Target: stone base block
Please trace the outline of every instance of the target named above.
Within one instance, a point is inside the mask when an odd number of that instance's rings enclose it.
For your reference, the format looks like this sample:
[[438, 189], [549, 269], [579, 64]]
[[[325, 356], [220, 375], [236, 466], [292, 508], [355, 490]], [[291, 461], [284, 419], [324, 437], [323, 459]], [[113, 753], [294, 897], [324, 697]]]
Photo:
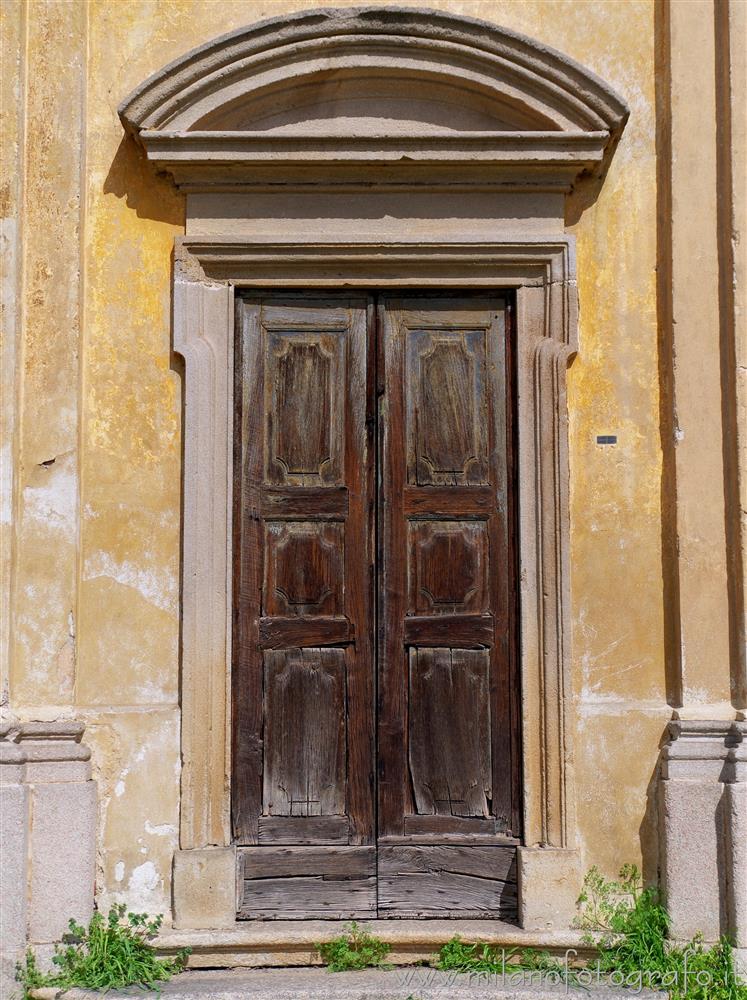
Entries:
[[720, 838], [717, 819], [722, 790], [717, 780], [705, 783], [672, 779], [663, 782], [661, 799], [666, 840], [664, 872], [667, 907], [670, 916], [672, 936], [679, 940], [689, 940], [700, 932], [710, 941], [718, 940], [724, 923], [725, 886], [721, 885], [717, 845]]
[[0, 784], [0, 842], [2, 846], [2, 863], [0, 867], [0, 944], [4, 952], [13, 955], [13, 962], [26, 946], [27, 908], [27, 875], [29, 808], [29, 791], [27, 785], [15, 784]]
[[[745, 977], [747, 977], [747, 760], [742, 769], [741, 779], [728, 784], [725, 789], [724, 816], [727, 833], [727, 847], [726, 854], [730, 879], [729, 893], [727, 897], [729, 926], [738, 950]], [[738, 766], [735, 770], [735, 777], [741, 777]]]
[[173, 867], [173, 922], [176, 929], [210, 929], [229, 928], [235, 924], [237, 907], [237, 890], [236, 853], [233, 847], [210, 847], [175, 852]]
[[52, 722], [20, 722], [10, 718], [0, 725], [0, 842], [3, 846], [0, 873], [0, 997], [21, 996], [14, 981], [16, 963], [23, 960], [27, 946], [32, 948], [42, 967], [51, 959], [54, 943], [60, 940], [71, 917], [86, 924], [93, 912], [94, 896], [96, 809], [96, 784], [91, 778], [90, 750], [81, 742], [84, 724], [68, 720]]
[[664, 848], [664, 887], [670, 919], [670, 935], [677, 940], [687, 940], [701, 932], [707, 942], [715, 942], [723, 933], [731, 936], [739, 950], [747, 948], [747, 739], [747, 723], [740, 721], [678, 720], [670, 723], [670, 741], [662, 751], [660, 802]]
[[57, 942], [67, 931], [70, 918], [84, 924], [91, 918], [94, 895], [96, 810], [96, 786], [91, 780], [75, 782], [52, 782], [34, 787], [31, 838], [31, 857], [29, 923], [30, 940], [34, 942]]
[[576, 915], [576, 902], [580, 892], [582, 879], [578, 852], [559, 848], [535, 848], [519, 847], [517, 853], [518, 869], [519, 919], [523, 930], [564, 930], [570, 928]]

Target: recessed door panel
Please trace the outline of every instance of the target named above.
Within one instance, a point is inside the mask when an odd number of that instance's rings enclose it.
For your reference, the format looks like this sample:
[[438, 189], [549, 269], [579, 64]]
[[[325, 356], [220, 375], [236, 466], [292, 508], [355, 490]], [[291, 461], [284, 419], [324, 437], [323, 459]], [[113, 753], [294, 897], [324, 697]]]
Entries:
[[264, 685], [265, 696], [263, 790], [263, 815], [279, 817], [342, 816], [346, 815], [346, 765], [347, 753], [346, 724], [347, 710], [345, 653], [341, 648], [303, 648], [264, 651], [265, 678]]
[[[409, 327], [406, 339], [407, 481], [411, 485], [427, 486], [488, 483], [488, 466], [485, 331], [464, 329], [420, 329]], [[421, 319], [426, 323], [434, 317], [425, 315]], [[413, 311], [412, 322], [417, 323], [419, 318]]]
[[345, 368], [344, 357], [348, 332], [344, 329], [322, 330], [274, 328], [274, 324], [265, 330], [266, 343], [265, 416], [267, 482], [278, 485], [290, 484], [311, 486], [344, 482], [342, 463], [345, 424], [344, 401], [338, 394]]

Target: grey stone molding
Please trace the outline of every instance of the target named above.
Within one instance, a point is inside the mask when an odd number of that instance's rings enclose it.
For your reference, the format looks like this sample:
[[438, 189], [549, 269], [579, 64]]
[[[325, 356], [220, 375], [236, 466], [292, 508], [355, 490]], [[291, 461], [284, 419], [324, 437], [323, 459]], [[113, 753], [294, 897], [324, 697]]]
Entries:
[[0, 838], [3, 860], [0, 869], [0, 895], [3, 913], [0, 923], [0, 993], [12, 992], [15, 962], [21, 959], [29, 943], [51, 953], [52, 943], [60, 940], [70, 917], [85, 923], [93, 910], [96, 839], [96, 786], [91, 777], [90, 750], [82, 742], [85, 725], [77, 721], [21, 722], [12, 719], [0, 722]]
[[220, 185], [239, 187], [265, 180], [353, 171], [357, 177], [375, 176], [378, 182], [384, 165], [391, 180], [445, 169], [451, 177], [483, 176], [495, 183], [568, 189], [579, 172], [602, 169], [629, 116], [625, 102], [599, 78], [567, 57], [520, 34], [483, 21], [432, 10], [379, 6], [308, 11], [267, 20], [227, 34], [186, 54], [149, 78], [119, 106], [124, 128], [136, 136], [157, 168], [171, 173], [178, 184], [193, 190]]
[[734, 939], [740, 960], [747, 961], [747, 721], [691, 721], [675, 720], [669, 724], [669, 741], [662, 750], [660, 807], [664, 848], [663, 878], [673, 937], [686, 941], [700, 931], [710, 942], [727, 933]]

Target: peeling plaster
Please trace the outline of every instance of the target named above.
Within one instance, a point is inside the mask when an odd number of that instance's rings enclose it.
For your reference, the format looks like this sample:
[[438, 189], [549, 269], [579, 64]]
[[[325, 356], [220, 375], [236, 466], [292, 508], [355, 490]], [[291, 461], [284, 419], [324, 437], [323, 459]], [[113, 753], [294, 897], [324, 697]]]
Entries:
[[147, 912], [152, 912], [154, 892], [162, 885], [162, 881], [156, 868], [152, 861], [146, 861], [134, 869], [128, 881], [128, 906], [134, 909], [141, 909]]
[[75, 535], [76, 527], [78, 479], [74, 471], [60, 464], [48, 468], [49, 478], [43, 485], [27, 486], [23, 489], [24, 513], [26, 517], [36, 520], [46, 532], [56, 530]]
[[92, 580], [102, 577], [107, 577], [124, 586], [133, 588], [147, 601], [163, 611], [176, 615], [178, 596], [178, 580], [165, 570], [149, 569], [130, 561], [116, 561], [109, 552], [99, 550], [88, 555], [84, 575], [84, 580]]
[[147, 819], [144, 826], [147, 833], [157, 836], [176, 836], [177, 832], [176, 825], [167, 823], [154, 825], [150, 823]]

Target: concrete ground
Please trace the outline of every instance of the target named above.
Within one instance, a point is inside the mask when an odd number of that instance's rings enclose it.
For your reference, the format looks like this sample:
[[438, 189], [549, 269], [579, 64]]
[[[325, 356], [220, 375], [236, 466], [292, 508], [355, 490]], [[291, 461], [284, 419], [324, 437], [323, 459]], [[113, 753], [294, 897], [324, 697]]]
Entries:
[[[571, 984], [547, 985], [513, 984], [510, 978], [457, 975], [426, 968], [404, 968], [389, 971], [369, 970], [363, 972], [333, 973], [317, 968], [282, 968], [254, 970], [187, 971], [161, 987], [163, 1000], [452, 1000], [549, 1000], [568, 996], [586, 1000], [629, 1000], [633, 997], [664, 998], [666, 994], [594, 985], [574, 988]], [[88, 1000], [101, 995], [82, 990], [71, 990], [64, 994], [46, 988], [32, 994], [39, 1000]], [[106, 1000], [150, 996], [137, 989], [110, 991], [105, 994]]]

